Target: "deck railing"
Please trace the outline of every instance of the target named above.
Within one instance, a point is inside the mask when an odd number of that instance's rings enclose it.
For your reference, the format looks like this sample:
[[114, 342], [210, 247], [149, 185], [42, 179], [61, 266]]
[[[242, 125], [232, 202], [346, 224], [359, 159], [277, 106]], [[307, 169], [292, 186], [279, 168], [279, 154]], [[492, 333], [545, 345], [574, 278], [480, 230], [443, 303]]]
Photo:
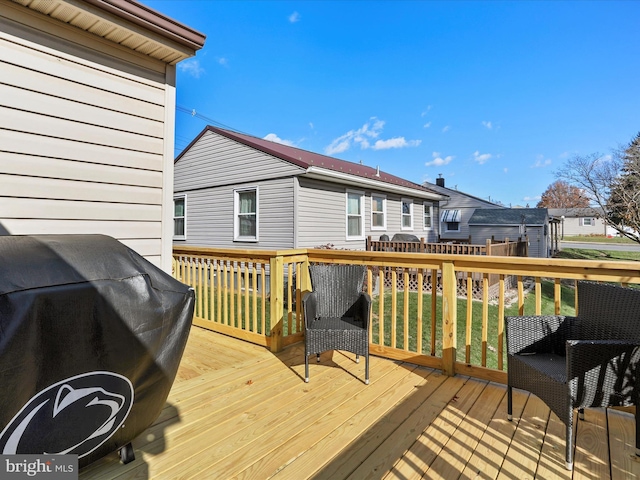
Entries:
[[[459, 373], [502, 383], [506, 383], [503, 319], [507, 314], [575, 313], [575, 281], [582, 279], [629, 284], [640, 284], [640, 270], [637, 262], [609, 262], [474, 255], [432, 254], [310, 249], [275, 251], [174, 247], [174, 276], [195, 288], [197, 300], [193, 324], [266, 346], [275, 351], [303, 339], [302, 295], [311, 289], [308, 273], [308, 263], [365, 264], [368, 268], [366, 288], [373, 299], [370, 350], [372, 354], [440, 369], [449, 376]], [[498, 275], [498, 294], [495, 300], [489, 300], [489, 278]], [[480, 294], [474, 300], [473, 281], [479, 274], [482, 278]], [[385, 284], [384, 276], [390, 271], [394, 279]], [[504, 280], [510, 277], [517, 279], [512, 287]]]

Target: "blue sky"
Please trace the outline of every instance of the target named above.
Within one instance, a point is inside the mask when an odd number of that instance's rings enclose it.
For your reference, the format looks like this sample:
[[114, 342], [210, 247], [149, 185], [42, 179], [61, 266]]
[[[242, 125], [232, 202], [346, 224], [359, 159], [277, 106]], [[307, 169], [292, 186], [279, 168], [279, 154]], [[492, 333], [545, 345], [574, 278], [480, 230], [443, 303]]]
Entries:
[[448, 187], [513, 206], [535, 205], [546, 188], [556, 180], [554, 173], [572, 155], [604, 153], [630, 141], [640, 130], [640, 1], [388, 1], [142, 0], [147, 5], [207, 35], [205, 47], [193, 58], [178, 64], [176, 128], [176, 155], [209, 123], [261, 137], [272, 138], [308, 150], [366, 164], [419, 183], [434, 180], [442, 173]]

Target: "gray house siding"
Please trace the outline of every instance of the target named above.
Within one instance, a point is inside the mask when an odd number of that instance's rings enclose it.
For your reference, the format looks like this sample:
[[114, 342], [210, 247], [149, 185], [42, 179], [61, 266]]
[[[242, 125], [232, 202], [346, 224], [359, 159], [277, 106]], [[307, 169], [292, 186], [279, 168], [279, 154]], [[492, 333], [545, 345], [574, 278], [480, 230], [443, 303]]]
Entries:
[[[297, 248], [311, 248], [331, 244], [336, 248], [355, 249], [365, 249], [365, 239], [347, 240], [346, 227], [346, 191], [364, 193], [364, 238], [370, 235], [376, 240], [384, 233], [390, 237], [397, 233], [405, 233], [423, 237], [429, 242], [436, 240], [437, 228], [424, 230], [423, 199], [404, 196], [315, 180], [299, 177], [299, 187], [297, 199]], [[381, 195], [386, 197], [386, 230], [371, 230], [371, 195]], [[413, 203], [413, 229], [404, 231], [401, 227], [401, 199], [411, 199]], [[437, 205], [434, 205], [433, 220], [437, 218]]]
[[[512, 226], [500, 225], [471, 225], [470, 228], [472, 239], [474, 244], [485, 244], [487, 240], [494, 238], [501, 241], [507, 238], [514, 241], [524, 235], [520, 233], [521, 227], [516, 225]], [[529, 257], [544, 258], [548, 257], [548, 251], [547, 238], [544, 234], [544, 226], [527, 226], [526, 234], [529, 240]]]
[[[440, 236], [446, 239], [468, 239], [471, 234], [472, 244], [481, 244], [485, 242], [480, 238], [475, 238], [471, 233], [468, 223], [476, 208], [492, 208], [499, 209], [505, 207], [481, 199], [456, 190], [429, 183], [425, 183], [425, 185], [439, 193], [450, 196], [448, 201], [441, 203], [437, 221], [439, 225]], [[442, 213], [446, 210], [459, 210], [460, 214], [459, 227], [459, 231], [447, 231], [447, 223], [442, 221]]]
[[301, 169], [277, 158], [224, 137], [208, 130], [180, 159], [175, 165], [174, 180], [174, 190], [176, 194], [198, 189], [216, 186], [246, 184], [256, 180], [261, 180], [273, 179], [290, 176], [300, 173]]
[[[199, 189], [186, 193], [187, 218], [186, 227], [186, 240], [174, 240], [174, 245], [207, 246], [226, 248], [259, 249], [280, 249], [293, 248], [294, 244], [293, 200], [294, 184], [293, 177]], [[234, 241], [234, 189], [246, 187], [258, 187], [258, 241]]]

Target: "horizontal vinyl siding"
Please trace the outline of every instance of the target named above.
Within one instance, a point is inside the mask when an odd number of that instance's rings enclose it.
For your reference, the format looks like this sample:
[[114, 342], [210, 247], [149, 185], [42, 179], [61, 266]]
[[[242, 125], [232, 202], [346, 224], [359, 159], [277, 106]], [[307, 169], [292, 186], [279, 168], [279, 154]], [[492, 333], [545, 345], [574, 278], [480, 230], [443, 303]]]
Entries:
[[[16, 6], [0, 10], [0, 234], [102, 233], [118, 238], [158, 265], [162, 252], [162, 220], [166, 81], [164, 64], [126, 53], [119, 46], [109, 50], [106, 42], [37, 15], [24, 15]], [[29, 26], [21, 25], [17, 20], [28, 17]]]
[[174, 172], [174, 192], [182, 193], [215, 186], [246, 184], [248, 182], [292, 176], [301, 172], [301, 168], [262, 152], [212, 132], [208, 131], [175, 163]]
[[[437, 218], [441, 236], [447, 239], [467, 239], [471, 233], [469, 227], [468, 221], [474, 213], [475, 209], [480, 208], [486, 209], [491, 208], [504, 208], [489, 202], [485, 202], [480, 199], [451, 190], [447, 190], [446, 194], [450, 196], [449, 200], [440, 205], [440, 214]], [[442, 210], [460, 210], [460, 232], [446, 232], [446, 224], [440, 221]], [[483, 244], [486, 242], [481, 238], [476, 238], [472, 235], [472, 244]]]
[[[244, 184], [202, 189], [187, 193], [187, 239], [183, 241], [174, 241], [174, 245], [208, 246], [223, 248], [258, 249], [284, 249], [293, 248], [294, 217], [293, 208], [293, 177]], [[259, 242], [242, 242], [234, 241], [234, 187], [258, 187], [259, 229]]]
[[[413, 230], [401, 230], [401, 198], [410, 198], [384, 192], [356, 189], [351, 189], [344, 185], [300, 178], [300, 186], [298, 200], [298, 247], [303, 248], [311, 248], [331, 244], [338, 248], [344, 248], [362, 250], [366, 247], [365, 240], [346, 240], [346, 190], [363, 191], [365, 195], [364, 210], [365, 238], [370, 235], [375, 240], [379, 239], [380, 235], [387, 234], [390, 238], [397, 233], [415, 234], [419, 238], [424, 237], [426, 241], [435, 241], [435, 230], [424, 230], [423, 207], [423, 199], [414, 199]], [[386, 230], [371, 230], [371, 193], [386, 196], [387, 203], [386, 218], [387, 226]]]

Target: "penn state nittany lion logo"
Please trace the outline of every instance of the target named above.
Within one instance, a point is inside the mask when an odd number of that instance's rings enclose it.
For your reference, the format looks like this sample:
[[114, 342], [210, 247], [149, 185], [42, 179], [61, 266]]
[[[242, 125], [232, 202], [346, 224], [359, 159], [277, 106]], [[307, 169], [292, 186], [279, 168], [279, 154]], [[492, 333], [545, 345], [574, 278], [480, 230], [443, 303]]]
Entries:
[[48, 387], [32, 397], [14, 417], [0, 434], [0, 454], [77, 454], [80, 459], [95, 450], [112, 436], [125, 421], [133, 404], [134, 393], [132, 384], [126, 377], [112, 372], [96, 371], [68, 378]]

